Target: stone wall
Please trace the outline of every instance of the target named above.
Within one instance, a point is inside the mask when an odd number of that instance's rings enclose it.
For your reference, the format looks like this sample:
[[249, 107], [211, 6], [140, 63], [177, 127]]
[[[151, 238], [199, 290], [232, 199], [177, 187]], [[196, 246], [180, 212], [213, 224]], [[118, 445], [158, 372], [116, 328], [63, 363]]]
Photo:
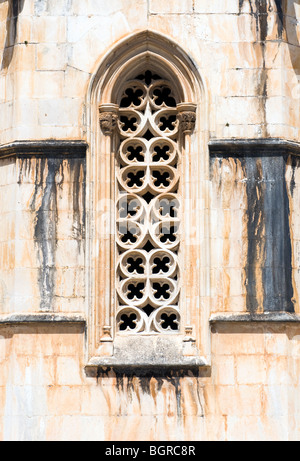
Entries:
[[133, 33], [147, 29], [163, 34], [172, 39], [186, 51], [197, 65], [205, 82], [210, 100], [210, 131], [216, 138], [241, 137], [253, 138], [259, 136], [283, 137], [298, 140], [299, 88], [297, 76], [299, 72], [297, 25], [298, 5], [295, 0], [278, 1], [233, 0], [205, 2], [198, 0], [173, 1], [141, 0], [125, 4], [120, 0], [105, 2], [86, 1], [78, 3], [71, 0], [1, 0], [0, 9], [1, 33], [0, 37], [1, 87], [1, 141], [7, 143], [16, 139], [81, 139], [85, 137], [86, 123], [84, 102], [91, 76], [95, 73], [101, 61], [117, 42]]
[[[84, 0], [0, 0], [0, 440], [165, 440], [184, 441], [207, 440], [300, 440], [299, 427], [300, 251], [299, 210], [300, 190], [299, 155], [299, 42], [297, 28], [300, 13], [298, 1], [212, 0]], [[190, 369], [150, 368], [87, 369], [89, 334], [92, 317], [88, 300], [86, 228], [92, 204], [87, 189], [91, 146], [88, 142], [97, 136], [91, 131], [89, 91], [100, 65], [117, 46], [147, 30], [173, 42], [185, 52], [201, 76], [207, 103], [207, 112], [201, 110], [201, 129], [207, 141], [204, 152], [199, 152], [200, 167], [208, 160], [209, 177], [205, 186], [210, 195], [203, 198], [205, 217], [210, 221], [210, 293], [201, 294], [210, 307], [210, 318], [200, 329], [209, 338], [210, 356], [205, 366]]]
[[0, 333], [6, 340], [0, 339], [1, 355], [0, 396], [0, 422], [1, 440], [75, 440], [135, 441], [256, 440], [299, 440], [299, 325], [256, 324], [250, 325], [214, 324], [212, 338], [212, 369], [184, 372], [149, 372], [141, 370], [114, 373], [110, 370], [94, 378], [86, 376], [83, 366], [84, 334], [81, 326], [1, 326]]
[[28, 153], [1, 160], [1, 177], [3, 229], [1, 233], [2, 259], [1, 270], [1, 314], [24, 312], [80, 312], [84, 304], [85, 290], [84, 271], [85, 261], [85, 158], [77, 154], [71, 155], [54, 152], [47, 152], [42, 155]]
[[[285, 150], [272, 141], [270, 146], [253, 144], [250, 148], [235, 142], [217, 154], [218, 147], [211, 147], [211, 151], [216, 149], [211, 158], [211, 175], [214, 186], [213, 224], [212, 229], [214, 270], [222, 287], [219, 298], [224, 305], [216, 304], [216, 309], [222, 311], [241, 312], [243, 309], [251, 313], [276, 312], [299, 312], [299, 297], [297, 234], [293, 230], [296, 217], [297, 189], [298, 157], [288, 155], [288, 146]], [[231, 149], [234, 143], [234, 153]]]

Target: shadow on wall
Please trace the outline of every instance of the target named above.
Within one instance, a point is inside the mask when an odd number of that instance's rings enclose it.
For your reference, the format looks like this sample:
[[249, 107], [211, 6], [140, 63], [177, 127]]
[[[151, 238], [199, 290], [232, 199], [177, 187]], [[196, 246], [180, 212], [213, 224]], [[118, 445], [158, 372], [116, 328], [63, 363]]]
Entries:
[[295, 7], [300, 6], [300, 0], [283, 0], [282, 4], [283, 3], [285, 7], [285, 12], [289, 11], [290, 17], [284, 16], [283, 26], [285, 30], [288, 44], [289, 44], [290, 59], [296, 74], [300, 76], [300, 49], [297, 47], [300, 47], [300, 43], [297, 32], [297, 15], [300, 11], [297, 11]]
[[0, 0], [0, 4], [3, 3], [8, 2], [8, 10], [6, 22], [6, 38], [4, 48], [3, 56], [1, 66], [1, 70], [7, 70], [12, 60], [14, 51], [14, 46], [16, 42], [17, 32], [17, 27], [19, 15], [22, 11], [24, 6], [25, 0]]

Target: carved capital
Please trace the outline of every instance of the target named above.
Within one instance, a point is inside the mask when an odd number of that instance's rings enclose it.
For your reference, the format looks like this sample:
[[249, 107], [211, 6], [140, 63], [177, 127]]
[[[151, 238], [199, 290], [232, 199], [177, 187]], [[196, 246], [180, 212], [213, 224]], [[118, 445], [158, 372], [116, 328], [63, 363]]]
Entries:
[[103, 105], [99, 107], [99, 120], [101, 129], [104, 134], [108, 136], [111, 136], [114, 132], [117, 126], [118, 116], [118, 106], [113, 104], [106, 104], [108, 105]]
[[180, 126], [181, 131], [185, 134], [190, 134], [194, 131], [195, 127], [196, 119], [196, 105], [195, 105], [191, 103], [182, 103], [177, 106], [178, 110], [178, 118]]
[[100, 124], [101, 129], [105, 135], [112, 135], [117, 125], [118, 116], [117, 115], [110, 112], [104, 112], [99, 114], [99, 118]]

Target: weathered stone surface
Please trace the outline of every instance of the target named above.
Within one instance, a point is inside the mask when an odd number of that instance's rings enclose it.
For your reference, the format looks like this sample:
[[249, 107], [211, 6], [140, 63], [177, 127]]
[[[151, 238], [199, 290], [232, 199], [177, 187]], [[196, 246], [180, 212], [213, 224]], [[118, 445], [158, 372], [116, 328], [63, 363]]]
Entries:
[[[300, 390], [300, 216], [299, 77], [300, 73], [298, 21], [300, 12], [296, 1], [257, 0], [109, 0], [0, 0], [0, 440], [123, 440], [175, 441], [216, 440], [299, 440]], [[185, 119], [181, 180], [185, 192], [184, 215], [192, 230], [182, 236], [187, 250], [180, 274], [186, 319], [183, 346], [181, 339], [128, 336], [113, 342], [114, 301], [106, 312], [103, 301], [110, 297], [110, 267], [115, 258], [107, 249], [113, 240], [105, 226], [110, 225], [110, 199], [115, 193], [112, 156], [115, 148], [110, 120], [102, 116], [102, 132], [100, 136], [99, 106], [114, 108], [116, 129], [118, 106], [116, 100], [104, 100], [111, 89], [104, 85], [117, 74], [117, 60], [140, 71], [139, 64], [134, 60], [141, 50], [151, 56], [161, 51], [161, 70], [170, 69], [163, 64], [169, 52], [175, 81], [186, 78], [185, 101], [197, 110]], [[90, 356], [94, 338], [102, 355]], [[133, 70], [126, 76], [134, 79]]]

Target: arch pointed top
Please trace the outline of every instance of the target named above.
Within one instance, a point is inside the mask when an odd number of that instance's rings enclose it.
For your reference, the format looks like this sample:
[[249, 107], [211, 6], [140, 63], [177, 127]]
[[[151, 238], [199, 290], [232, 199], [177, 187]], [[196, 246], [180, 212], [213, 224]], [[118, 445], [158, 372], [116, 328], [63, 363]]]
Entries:
[[116, 92], [119, 87], [120, 83], [136, 76], [136, 74], [148, 68], [160, 73], [164, 77], [171, 81], [180, 95], [181, 102], [186, 102], [203, 103], [205, 99], [205, 94], [203, 82], [199, 73], [197, 67], [189, 55], [177, 44], [169, 38], [162, 34], [149, 30], [145, 30], [128, 36], [120, 41], [105, 55], [91, 81], [88, 98], [91, 104], [99, 104], [114, 103], [116, 98]]

